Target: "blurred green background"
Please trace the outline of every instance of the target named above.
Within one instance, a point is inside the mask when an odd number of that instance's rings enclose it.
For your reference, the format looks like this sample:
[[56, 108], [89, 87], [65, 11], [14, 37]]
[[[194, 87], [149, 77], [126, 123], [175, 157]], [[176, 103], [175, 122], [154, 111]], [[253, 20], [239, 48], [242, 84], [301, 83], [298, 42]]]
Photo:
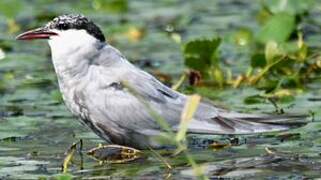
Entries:
[[[90, 18], [101, 27], [109, 43], [116, 47], [133, 63], [154, 75], [168, 85], [188, 94], [197, 93], [229, 108], [244, 112], [284, 113], [299, 113], [310, 114], [313, 121], [304, 127], [286, 132], [237, 137], [246, 143], [216, 151], [202, 147], [214, 138], [205, 136], [191, 144], [191, 154], [209, 177], [222, 177], [255, 178], [263, 177], [278, 178], [311, 178], [320, 177], [321, 161], [321, 124], [320, 119], [321, 97], [320, 85], [321, 55], [321, 0], [257, 0], [253, 1], [229, 0], [162, 0], [157, 1], [137, 0], [85, 0], [81, 1], [45, 0], [0, 0], [0, 179], [21, 179], [86, 177], [90, 178], [111, 176], [121, 178], [163, 178], [169, 176], [176, 178], [191, 178], [193, 174], [184, 157], [165, 157], [174, 167], [169, 173], [162, 162], [152, 156], [144, 160], [127, 164], [100, 164], [86, 156], [76, 156], [69, 167], [68, 174], [61, 175], [61, 167], [64, 157], [64, 153], [72, 143], [80, 139], [84, 139], [84, 149], [89, 149], [103, 142], [89, 130], [81, 125], [66, 109], [63, 104], [51, 62], [49, 49], [45, 41], [22, 42], [15, 41], [15, 36], [24, 31], [43, 25], [58, 15], [73, 13], [81, 13]], [[273, 147], [284, 153], [278, 154], [272, 158], [263, 150], [267, 147]], [[218, 136], [218, 140], [225, 140], [232, 137]]]

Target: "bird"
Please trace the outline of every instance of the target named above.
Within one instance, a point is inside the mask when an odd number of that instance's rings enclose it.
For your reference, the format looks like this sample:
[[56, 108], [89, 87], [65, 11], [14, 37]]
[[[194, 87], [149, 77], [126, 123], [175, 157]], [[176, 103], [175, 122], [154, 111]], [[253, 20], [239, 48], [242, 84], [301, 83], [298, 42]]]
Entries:
[[[154, 139], [165, 131], [152, 114], [155, 113], [165, 121], [173, 132], [178, 132], [182, 112], [189, 96], [172, 89], [165, 85], [152, 75], [130, 63], [120, 51], [108, 43], [102, 31], [93, 21], [81, 14], [65, 14], [56, 17], [43, 26], [23, 33], [17, 36], [16, 40], [27, 40], [44, 39], [48, 41], [51, 51], [52, 62], [57, 76], [59, 88], [66, 106], [73, 115], [100, 137], [110, 144], [114, 144], [141, 149], [166, 147], [166, 143], [158, 142]], [[303, 115], [279, 115], [242, 113], [225, 109], [215, 105], [210, 101], [202, 98], [188, 126], [187, 133], [192, 134], [223, 135], [227, 134], [232, 135], [260, 133], [287, 130], [307, 117]]]

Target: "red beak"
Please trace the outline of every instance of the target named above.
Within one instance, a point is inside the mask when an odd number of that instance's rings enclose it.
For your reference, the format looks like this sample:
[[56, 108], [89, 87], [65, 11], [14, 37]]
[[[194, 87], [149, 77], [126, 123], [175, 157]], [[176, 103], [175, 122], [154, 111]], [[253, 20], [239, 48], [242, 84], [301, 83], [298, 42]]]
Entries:
[[37, 29], [31, 30], [23, 33], [17, 36], [16, 39], [17, 40], [26, 40], [43, 39], [48, 39], [52, 36], [54, 36], [58, 35], [57, 33], [47, 30], [43, 28], [39, 28]]

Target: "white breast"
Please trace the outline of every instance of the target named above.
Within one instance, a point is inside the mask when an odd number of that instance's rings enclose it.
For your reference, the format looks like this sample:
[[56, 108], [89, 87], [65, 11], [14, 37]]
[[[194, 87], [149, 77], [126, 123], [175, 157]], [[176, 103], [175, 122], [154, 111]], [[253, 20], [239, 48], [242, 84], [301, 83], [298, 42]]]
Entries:
[[88, 73], [90, 58], [94, 57], [98, 52], [96, 44], [100, 41], [90, 35], [84, 30], [78, 30], [72, 29], [64, 31], [53, 30], [59, 35], [56, 36], [52, 36], [49, 41], [48, 40], [51, 49], [52, 59], [53, 63], [58, 79], [60, 90], [63, 95], [66, 104], [70, 110], [75, 114], [77, 110], [70, 108], [74, 107], [73, 102], [75, 87], [79, 86], [88, 80], [84, 80], [86, 79]]

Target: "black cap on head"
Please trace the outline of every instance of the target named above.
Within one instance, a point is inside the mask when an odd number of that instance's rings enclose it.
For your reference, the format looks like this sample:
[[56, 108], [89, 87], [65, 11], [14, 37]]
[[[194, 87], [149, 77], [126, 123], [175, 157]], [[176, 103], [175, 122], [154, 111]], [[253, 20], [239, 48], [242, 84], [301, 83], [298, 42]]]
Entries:
[[93, 36], [99, 40], [103, 42], [105, 41], [105, 38], [99, 27], [96, 25], [90, 20], [84, 16], [79, 14], [70, 14], [66, 15], [62, 15], [55, 18], [46, 25], [46, 28], [53, 29], [62, 30], [75, 29], [82, 30], [86, 30], [87, 32], [88, 33]]

